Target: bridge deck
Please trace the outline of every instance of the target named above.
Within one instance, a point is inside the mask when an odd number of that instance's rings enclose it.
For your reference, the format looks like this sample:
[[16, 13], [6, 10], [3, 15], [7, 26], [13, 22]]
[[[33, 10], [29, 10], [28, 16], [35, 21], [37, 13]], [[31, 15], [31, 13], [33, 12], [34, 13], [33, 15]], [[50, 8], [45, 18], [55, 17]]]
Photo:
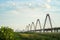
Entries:
[[47, 28], [43, 29], [31, 30], [29, 31], [44, 31], [42, 30], [47, 31], [56, 30], [60, 30], [60, 27], [56, 27], [54, 28]]

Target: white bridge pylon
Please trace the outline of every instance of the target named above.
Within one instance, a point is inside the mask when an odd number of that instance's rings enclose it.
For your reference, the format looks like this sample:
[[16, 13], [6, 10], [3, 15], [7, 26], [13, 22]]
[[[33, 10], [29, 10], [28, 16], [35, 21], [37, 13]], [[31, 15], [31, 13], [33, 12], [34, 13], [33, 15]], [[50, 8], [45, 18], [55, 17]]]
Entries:
[[[41, 24], [40, 19], [37, 19], [36, 23], [32, 22], [30, 25], [29, 23], [27, 27], [26, 25], [27, 31], [33, 31], [40, 30], [40, 32], [42, 28]], [[52, 29], [52, 24], [51, 19], [49, 14], [46, 14], [46, 16], [43, 27], [43, 32], [45, 32], [45, 24], [46, 26], [47, 19], [48, 17], [50, 24], [51, 28]], [[38, 23], [39, 25], [39, 29], [37, 29]], [[53, 31], [51, 29], [51, 32]]]

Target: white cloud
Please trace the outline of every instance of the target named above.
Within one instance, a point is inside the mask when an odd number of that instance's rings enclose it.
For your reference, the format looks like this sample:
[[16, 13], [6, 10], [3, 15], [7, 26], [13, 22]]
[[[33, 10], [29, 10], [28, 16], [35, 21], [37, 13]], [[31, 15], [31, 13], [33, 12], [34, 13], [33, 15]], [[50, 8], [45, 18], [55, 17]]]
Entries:
[[47, 0], [48, 3], [52, 2], [50, 1], [52, 0]]
[[[44, 3], [45, 5], [42, 4], [42, 3], [37, 3], [37, 2], [27, 2], [26, 4], [25, 2], [17, 2], [15, 3], [15, 2], [11, 2], [9, 1], [9, 2], [7, 2], [7, 4], [4, 5], [4, 4], [2, 6], [5, 6], [8, 5], [10, 7], [10, 6], [16, 6], [16, 10], [10, 10], [10, 11], [8, 11], [8, 13], [19, 16], [21, 19], [22, 17], [25, 18], [22, 20], [27, 19], [27, 20], [30, 19], [31, 22], [32, 22], [31, 20], [33, 19], [34, 20], [36, 21], [37, 18], [41, 19], [41, 22], [43, 23], [46, 15], [46, 13], [43, 13], [44, 11], [41, 11], [41, 7], [47, 8], [48, 10], [51, 9], [51, 6], [50, 5], [46, 3], [46, 5], [45, 2]], [[58, 15], [60, 15], [59, 13], [56, 18], [56, 14], [52, 14], [52, 18], [55, 17], [55, 19], [57, 18], [58, 20], [59, 21], [60, 19], [59, 18], [60, 16], [58, 17]], [[47, 0], [48, 3], [51, 2], [51, 0]], [[33, 6], [33, 8], [28, 8]], [[25, 23], [29, 23], [29, 21]], [[57, 22], [57, 26], [59, 22]], [[22, 30], [24, 26], [22, 27]], [[38, 5], [38, 6], [35, 6]], [[40, 6], [42, 6], [40, 7]], [[0, 6], [1, 6], [1, 5]], [[44, 16], [45, 15], [45, 16]], [[24, 24], [23, 24], [24, 25]], [[18, 26], [18, 25], [17, 25]], [[19, 28], [19, 27], [18, 28]]]
[[51, 6], [49, 4], [45, 4], [45, 6], [47, 9], [51, 9]]
[[29, 6], [32, 6], [32, 3], [29, 3]]
[[18, 15], [19, 13], [15, 10], [11, 11], [12, 14], [14, 14]]
[[16, 2], [12, 1], [7, 1], [6, 3], [7, 5], [16, 6]]
[[7, 12], [5, 12], [10, 14], [13, 15], [19, 15], [19, 12], [15, 10], [11, 10]]

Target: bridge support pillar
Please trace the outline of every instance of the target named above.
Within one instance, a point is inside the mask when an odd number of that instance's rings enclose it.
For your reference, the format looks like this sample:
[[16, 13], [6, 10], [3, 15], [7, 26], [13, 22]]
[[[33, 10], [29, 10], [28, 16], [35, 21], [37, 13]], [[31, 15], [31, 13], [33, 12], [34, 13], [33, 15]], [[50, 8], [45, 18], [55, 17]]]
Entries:
[[58, 33], [58, 28], [57, 31]]

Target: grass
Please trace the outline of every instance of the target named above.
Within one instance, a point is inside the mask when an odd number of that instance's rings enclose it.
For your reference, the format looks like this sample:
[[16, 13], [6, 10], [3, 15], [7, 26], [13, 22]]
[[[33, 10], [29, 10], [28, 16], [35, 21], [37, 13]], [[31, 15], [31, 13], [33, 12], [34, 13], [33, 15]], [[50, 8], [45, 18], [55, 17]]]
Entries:
[[15, 33], [15, 40], [60, 40], [60, 33]]

